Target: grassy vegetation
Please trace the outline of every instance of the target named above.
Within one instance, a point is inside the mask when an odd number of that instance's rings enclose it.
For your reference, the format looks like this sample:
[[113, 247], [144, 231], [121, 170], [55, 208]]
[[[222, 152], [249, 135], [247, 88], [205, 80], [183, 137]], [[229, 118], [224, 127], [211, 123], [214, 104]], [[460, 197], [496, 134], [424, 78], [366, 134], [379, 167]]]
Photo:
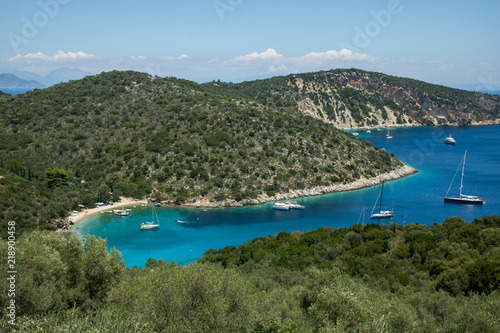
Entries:
[[[75, 236], [37, 231], [23, 234], [17, 242], [16, 265], [18, 271], [16, 283], [17, 331], [87, 332], [340, 332], [498, 332], [500, 328], [500, 216], [486, 216], [468, 223], [457, 217], [445, 219], [444, 223], [428, 226], [413, 224], [405, 226], [355, 225], [349, 228], [335, 229], [329, 227], [307, 232], [282, 233], [253, 240], [241, 246], [208, 251], [197, 263], [185, 267], [150, 258], [143, 269], [125, 269], [120, 254], [114, 249], [108, 254], [104, 240], [90, 237], [84, 242]], [[7, 296], [6, 285], [7, 259], [3, 255], [0, 259], [2, 331], [10, 331], [6, 309]], [[7, 241], [0, 241], [0, 251], [7, 252]]]

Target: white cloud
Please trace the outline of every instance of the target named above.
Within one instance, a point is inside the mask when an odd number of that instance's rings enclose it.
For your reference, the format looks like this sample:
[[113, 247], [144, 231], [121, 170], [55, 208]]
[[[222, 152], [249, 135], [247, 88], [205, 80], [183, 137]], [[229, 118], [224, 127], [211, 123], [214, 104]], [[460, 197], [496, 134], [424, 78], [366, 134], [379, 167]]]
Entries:
[[371, 56], [367, 54], [357, 53], [347, 49], [343, 49], [339, 51], [333, 50], [322, 52], [312, 52], [300, 57], [294, 58], [295, 61], [310, 63], [324, 63], [334, 61], [354, 62], [363, 61], [372, 61], [378, 58]]
[[166, 60], [181, 60], [189, 58], [189, 56], [185, 54], [181, 54], [180, 56], [176, 57], [164, 57], [161, 59]]
[[285, 72], [287, 71], [287, 67], [284, 65], [278, 66], [280, 67], [276, 67], [272, 65], [270, 67], [269, 65], [268, 72], [267, 70], [266, 74], [275, 74], [281, 72]]
[[231, 62], [237, 63], [240, 62], [247, 62], [259, 60], [269, 61], [272, 60], [281, 60], [285, 58], [282, 54], [278, 54], [277, 51], [271, 48], [268, 48], [267, 50], [261, 53], [254, 52], [250, 54], [236, 57], [232, 59], [231, 58]]
[[99, 59], [99, 57], [93, 54], [89, 54], [81, 51], [75, 52], [64, 52], [60, 50], [54, 55], [49, 56], [41, 52], [33, 53], [29, 53], [25, 55], [19, 54], [15, 56], [8, 59], [9, 62], [30, 62], [34, 61], [57, 62], [69, 62], [83, 60], [95, 59]]
[[438, 60], [430, 60], [425, 62], [425, 64], [427, 64], [433, 67], [435, 66], [440, 71], [453, 69], [457, 66], [456, 65], [452, 63], [448, 63], [444, 61]]

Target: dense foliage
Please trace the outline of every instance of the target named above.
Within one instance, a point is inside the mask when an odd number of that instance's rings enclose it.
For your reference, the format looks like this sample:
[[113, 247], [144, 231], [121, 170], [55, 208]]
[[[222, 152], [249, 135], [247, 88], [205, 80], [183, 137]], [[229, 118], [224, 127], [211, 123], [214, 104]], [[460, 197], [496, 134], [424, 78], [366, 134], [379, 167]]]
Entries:
[[[0, 174], [5, 185], [0, 187], [4, 216], [19, 223], [40, 224], [65, 216], [65, 212], [78, 209], [80, 204], [90, 208], [96, 202], [115, 200], [122, 196], [141, 198], [147, 197], [179, 203], [204, 199], [221, 202], [227, 199], [238, 201], [254, 199], [263, 194], [272, 195], [284, 189], [306, 188], [350, 182], [363, 177], [370, 177], [393, 170], [402, 165], [398, 160], [362, 141], [319, 120], [300, 114], [290, 107], [263, 104], [245, 96], [236, 97], [186, 80], [154, 77], [142, 73], [114, 71], [13, 96], [0, 97]], [[25, 219], [15, 218], [18, 214], [26, 215]], [[42, 205], [47, 211], [38, 210]]]
[[470, 224], [458, 217], [448, 218], [441, 224], [436, 223], [430, 227], [416, 224], [382, 226], [378, 224], [356, 225], [349, 228], [334, 229], [329, 227], [307, 232], [280, 233], [274, 236], [268, 236], [255, 239], [238, 247], [227, 247], [223, 249], [207, 251], [200, 261], [220, 263], [223, 267], [257, 265], [262, 262], [270, 263], [276, 268], [285, 268], [293, 270], [302, 270], [311, 266], [330, 269], [335, 267], [351, 276], [361, 278], [370, 285], [383, 287], [387, 291], [394, 291], [412, 285], [430, 282], [435, 290], [443, 290], [453, 295], [470, 295], [476, 293], [490, 293], [498, 288], [500, 284], [500, 216], [486, 216], [481, 219], [476, 219]]
[[[149, 258], [144, 269], [125, 269], [119, 252], [114, 249], [108, 254], [104, 240], [90, 237], [84, 242], [70, 233], [63, 235], [38, 231], [23, 234], [17, 242], [16, 321], [18, 331], [83, 332], [97, 331], [102, 332], [334, 332], [498, 332], [500, 328], [500, 294], [498, 290], [500, 279], [500, 216], [486, 216], [469, 223], [455, 217], [429, 227], [415, 224], [405, 226], [355, 225], [350, 228], [334, 229], [329, 227], [307, 232], [282, 233], [256, 239], [241, 246], [209, 251], [196, 263], [186, 266]], [[8, 300], [6, 289], [7, 260], [3, 255], [0, 259], [2, 331], [11, 331], [5, 311]], [[7, 252], [7, 241], [0, 241], [0, 252]]]

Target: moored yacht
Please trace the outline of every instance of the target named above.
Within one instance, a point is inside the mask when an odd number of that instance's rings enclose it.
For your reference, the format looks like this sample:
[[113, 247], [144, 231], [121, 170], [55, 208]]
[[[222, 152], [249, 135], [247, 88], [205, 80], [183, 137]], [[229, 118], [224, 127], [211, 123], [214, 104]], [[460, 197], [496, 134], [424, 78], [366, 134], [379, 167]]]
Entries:
[[456, 140], [453, 138], [451, 134], [444, 140], [444, 143], [451, 145], [455, 145], [456, 144]]
[[287, 201], [286, 204], [288, 204], [292, 210], [293, 209], [304, 210], [305, 208], [305, 206], [299, 204], [295, 201]]
[[291, 206], [289, 204], [280, 202], [276, 202], [272, 207], [272, 209], [279, 210], [290, 210], [291, 208]]
[[461, 162], [458, 167], [457, 172], [458, 172], [461, 163], [462, 167], [462, 172], [460, 188], [459, 196], [457, 197], [449, 197], [448, 194], [453, 184], [453, 182], [456, 176], [456, 174], [451, 183], [447, 193], [446, 194], [444, 198], [444, 202], [458, 203], [465, 204], [485, 204], [485, 203], [484, 199], [477, 197], [479, 196], [470, 195], [466, 195], [462, 193], [463, 187], [463, 182], [465, 166], [466, 157], [467, 149], [464, 154], [463, 160]]
[[[384, 210], [386, 211], [381, 210], [382, 203], [383, 191], [384, 183], [382, 183], [382, 186], [381, 191], [379, 195], [379, 197], [375, 203], [375, 204], [372, 210], [371, 217], [373, 219], [385, 218], [389, 218], [393, 217], [393, 210]], [[379, 202], [379, 208], [378, 213], [374, 213], [377, 202]], [[378, 200], [380, 197], [380, 201]]]
[[130, 212], [129, 210], [122, 209], [120, 210], [113, 210], [113, 213], [117, 216], [128, 216]]
[[156, 206], [152, 206], [152, 219], [153, 220], [142, 223], [141, 224], [140, 229], [143, 230], [150, 230], [159, 228], [160, 224], [155, 208], [154, 207]]

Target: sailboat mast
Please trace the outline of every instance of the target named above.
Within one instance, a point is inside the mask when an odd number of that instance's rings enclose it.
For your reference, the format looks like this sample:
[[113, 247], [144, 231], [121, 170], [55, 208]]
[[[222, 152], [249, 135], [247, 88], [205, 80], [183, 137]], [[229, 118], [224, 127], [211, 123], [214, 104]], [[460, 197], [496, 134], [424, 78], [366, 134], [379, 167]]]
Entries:
[[467, 150], [466, 150], [464, 155], [464, 159], [462, 173], [461, 181], [460, 192], [460, 197], [462, 197], [463, 184], [464, 172], [466, 160], [466, 156]]
[[365, 205], [363, 208], [363, 227], [365, 224]]
[[383, 191], [384, 183], [382, 183], [381, 195], [380, 196], [379, 212], [380, 214], [381, 208], [383, 194]]

